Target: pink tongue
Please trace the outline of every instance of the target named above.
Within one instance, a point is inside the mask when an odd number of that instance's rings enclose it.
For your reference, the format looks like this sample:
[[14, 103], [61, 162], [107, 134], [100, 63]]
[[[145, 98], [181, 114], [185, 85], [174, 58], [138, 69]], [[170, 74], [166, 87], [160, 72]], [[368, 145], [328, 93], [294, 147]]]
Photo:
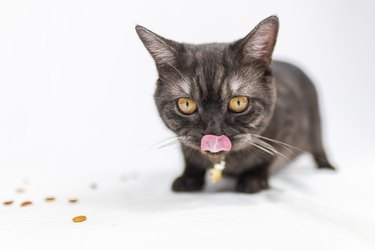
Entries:
[[227, 136], [223, 135], [219, 136], [208, 134], [209, 135], [204, 135], [201, 140], [201, 150], [204, 151], [208, 151], [212, 153], [216, 153], [222, 151], [228, 151], [231, 149], [232, 145], [230, 140]]

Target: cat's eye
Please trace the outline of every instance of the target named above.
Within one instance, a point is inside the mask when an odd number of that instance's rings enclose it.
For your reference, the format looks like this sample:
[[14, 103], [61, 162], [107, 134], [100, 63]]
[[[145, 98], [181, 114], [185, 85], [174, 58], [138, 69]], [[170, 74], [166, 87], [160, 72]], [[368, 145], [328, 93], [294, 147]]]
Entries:
[[177, 102], [179, 109], [185, 114], [193, 114], [197, 109], [197, 104], [192, 99], [188, 98], [179, 98]]
[[238, 113], [242, 112], [248, 107], [249, 101], [247, 97], [241, 96], [235, 96], [237, 97], [233, 97], [229, 102], [228, 107], [231, 111]]

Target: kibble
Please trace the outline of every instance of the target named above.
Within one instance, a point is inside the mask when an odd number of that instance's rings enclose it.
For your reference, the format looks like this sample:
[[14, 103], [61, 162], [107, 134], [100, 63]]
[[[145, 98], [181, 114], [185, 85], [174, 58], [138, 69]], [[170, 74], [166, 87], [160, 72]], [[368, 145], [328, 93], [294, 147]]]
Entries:
[[46, 201], [48, 202], [55, 201], [55, 197], [49, 196], [50, 197], [46, 197], [45, 200]]
[[76, 223], [83, 222], [87, 220], [86, 216], [80, 215], [82, 216], [77, 216], [72, 219], [72, 221]]
[[4, 200], [3, 205], [8, 206], [13, 204], [13, 200], [8, 200], [10, 201], [5, 201]]
[[68, 201], [71, 203], [77, 203], [79, 201], [76, 199], [69, 199]]
[[23, 207], [32, 205], [32, 202], [30, 201], [26, 201], [21, 203], [21, 207]]

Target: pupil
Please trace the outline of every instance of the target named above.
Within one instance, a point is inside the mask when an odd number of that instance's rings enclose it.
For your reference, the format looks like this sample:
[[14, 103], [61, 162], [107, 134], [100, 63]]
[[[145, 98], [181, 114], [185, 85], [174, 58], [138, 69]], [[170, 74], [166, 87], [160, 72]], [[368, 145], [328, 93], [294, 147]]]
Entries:
[[239, 99], [237, 99], [237, 105], [240, 106], [240, 102], [241, 103]]
[[189, 107], [189, 103], [190, 102], [186, 101], [186, 107]]

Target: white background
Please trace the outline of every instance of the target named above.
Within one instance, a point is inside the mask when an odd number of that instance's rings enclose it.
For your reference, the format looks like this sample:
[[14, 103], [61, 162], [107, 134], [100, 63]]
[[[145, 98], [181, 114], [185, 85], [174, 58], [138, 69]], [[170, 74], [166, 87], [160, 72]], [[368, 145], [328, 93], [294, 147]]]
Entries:
[[[372, 155], [375, 123], [374, 114], [375, 3], [370, 1], [166, 1], [95, 1], [91, 0], [39, 1], [0, 0], [0, 201], [15, 200], [10, 207], [0, 206], [0, 249], [212, 249], [317, 249], [373, 249], [375, 245], [374, 159]], [[271, 14], [278, 14], [281, 26], [274, 57], [298, 64], [314, 79], [320, 94], [326, 145], [333, 163], [340, 169], [336, 174], [315, 170], [312, 162], [305, 156], [271, 179], [272, 190], [255, 195], [242, 195], [223, 190], [224, 184], [233, 185], [230, 181], [217, 186], [209, 186], [206, 192], [195, 194], [173, 194], [170, 190], [171, 181], [182, 171], [182, 161], [177, 144], [159, 149], [172, 134], [165, 129], [158, 116], [152, 98], [157, 74], [152, 60], [135, 34], [134, 25], [140, 24], [168, 38], [193, 43], [234, 40], [244, 36], [260, 21]], [[71, 218], [81, 214], [88, 215], [88, 221], [78, 224], [71, 223]], [[56, 202], [46, 204], [43, 200], [48, 195], [56, 196]], [[31, 200], [35, 203], [29, 207], [18, 207], [23, 200]], [[68, 204], [66, 200], [76, 197], [80, 200], [77, 204]], [[90, 189], [90, 182], [99, 185], [96, 190]], [[16, 193], [17, 188], [25, 189], [25, 193]]]

